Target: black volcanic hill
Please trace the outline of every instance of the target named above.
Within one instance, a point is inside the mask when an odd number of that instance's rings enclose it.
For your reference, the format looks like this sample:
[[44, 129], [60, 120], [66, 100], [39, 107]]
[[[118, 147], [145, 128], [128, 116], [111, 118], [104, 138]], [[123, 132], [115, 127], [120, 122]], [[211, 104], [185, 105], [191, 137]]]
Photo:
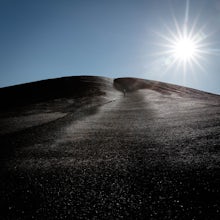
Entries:
[[[102, 90], [104, 86], [106, 87], [109, 83], [109, 79], [101, 77], [89, 76], [77, 76], [73, 77], [64, 77], [62, 78], [45, 80], [29, 83], [13, 86], [2, 88], [0, 88], [0, 98], [2, 102], [2, 108], [26, 105], [34, 103], [47, 101], [60, 98], [78, 98], [92, 96], [99, 96], [106, 94]], [[202, 98], [206, 97], [210, 97], [210, 94], [197, 90], [179, 86], [155, 81], [141, 79], [135, 78], [118, 78], [114, 80], [113, 85], [116, 89], [123, 92], [123, 88], [128, 92], [132, 92], [141, 89], [148, 89], [156, 91], [162, 94], [167, 94], [176, 93], [182, 96], [186, 96], [193, 97], [197, 96]], [[111, 82], [108, 86], [111, 87]]]
[[[155, 91], [160, 95], [169, 96], [176, 95], [179, 97], [184, 97], [202, 99], [219, 99], [218, 95], [208, 93], [193, 89], [160, 82], [135, 78], [118, 78], [114, 80], [102, 77], [88, 76], [75, 76], [73, 77], [64, 77], [62, 78], [45, 80], [8, 87], [0, 88], [0, 93], [1, 107], [0, 111], [3, 117], [0, 129], [3, 133], [7, 133], [7, 128], [13, 124], [11, 130], [16, 130], [16, 126], [17, 122], [12, 122], [5, 119], [5, 118], [10, 119], [10, 117], [17, 117], [21, 115], [29, 114], [29, 110], [40, 113], [52, 112], [61, 113], [72, 112], [90, 104], [95, 105], [100, 104], [107, 99], [110, 101], [114, 99], [115, 93], [120, 92], [124, 95], [124, 92], [128, 94], [143, 89]], [[20, 127], [25, 127], [25, 122], [21, 124], [19, 120]], [[40, 124], [43, 118], [39, 117]], [[45, 116], [44, 119], [49, 118]], [[36, 123], [32, 124], [36, 126]]]
[[122, 78], [114, 79], [90, 76], [77, 76], [53, 79], [19, 85], [0, 89], [1, 108], [0, 115], [0, 152], [1, 164], [0, 175], [1, 179], [0, 186], [1, 219], [220, 219], [220, 96], [180, 86], [159, 82], [135, 78]]
[[26, 105], [39, 102], [43, 102], [60, 98], [81, 98], [89, 96], [96, 96], [103, 95], [104, 92], [101, 90], [102, 84], [105, 84], [104, 80], [101, 78], [89, 76], [85, 77], [79, 76], [74, 77], [67, 77], [56, 79], [44, 80], [36, 82], [23, 84], [9, 87], [1, 88], [0, 91], [0, 97], [3, 103], [3, 107], [18, 106]]

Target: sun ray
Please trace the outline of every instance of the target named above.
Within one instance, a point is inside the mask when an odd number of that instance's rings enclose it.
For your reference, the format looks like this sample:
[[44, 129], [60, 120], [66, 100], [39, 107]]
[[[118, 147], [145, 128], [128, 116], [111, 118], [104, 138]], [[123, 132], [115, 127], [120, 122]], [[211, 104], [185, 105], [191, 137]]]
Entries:
[[[166, 55], [169, 57], [169, 61], [166, 67], [165, 72], [167, 72], [174, 67], [178, 69], [182, 68], [183, 74], [185, 78], [188, 71], [196, 68], [197, 67], [204, 72], [205, 70], [202, 64], [203, 61], [205, 61], [205, 56], [208, 54], [213, 54], [213, 51], [209, 49], [210, 43], [205, 41], [210, 35], [204, 34], [206, 25], [201, 26], [196, 32], [199, 17], [197, 16], [196, 20], [193, 21], [191, 27], [188, 26], [189, 20], [189, 1], [187, 1], [184, 22], [185, 23], [181, 26], [174, 15], [174, 13], [172, 13], [174, 29], [170, 28], [166, 23], [164, 26], [167, 31], [167, 34], [163, 34], [159, 32], [156, 33], [164, 42], [158, 44], [163, 50], [154, 54], [157, 55], [164, 56], [164, 60]], [[167, 63], [166, 61], [163, 62]]]
[[169, 73], [176, 77], [178, 73], [184, 84], [187, 79], [192, 80], [189, 74], [195, 78], [200, 73], [206, 73], [206, 68], [209, 62], [207, 58], [211, 55], [220, 55], [220, 49], [216, 48], [213, 49], [213, 45], [217, 44], [209, 39], [216, 33], [214, 32], [206, 32], [208, 28], [208, 22], [201, 24], [201, 11], [192, 19], [190, 15], [190, 0], [186, 0], [185, 10], [181, 22], [176, 18], [172, 4], [170, 5], [171, 13], [171, 18], [172, 24], [165, 23], [163, 19], [161, 21], [164, 32], [158, 32], [154, 31], [154, 34], [161, 40], [154, 44], [161, 49], [152, 54], [156, 61], [154, 65], [154, 71], [158, 72], [162, 75]]

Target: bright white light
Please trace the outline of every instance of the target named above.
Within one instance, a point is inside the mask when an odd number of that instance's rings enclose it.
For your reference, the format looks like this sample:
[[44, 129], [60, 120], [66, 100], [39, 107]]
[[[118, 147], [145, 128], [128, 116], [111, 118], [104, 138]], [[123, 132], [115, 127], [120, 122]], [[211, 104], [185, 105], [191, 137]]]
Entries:
[[150, 71], [154, 74], [159, 74], [163, 77], [167, 73], [170, 75], [167, 77], [174, 77], [175, 80], [180, 79], [184, 85], [188, 81], [196, 80], [197, 74], [207, 74], [206, 68], [209, 64], [210, 56], [216, 55], [220, 55], [220, 48], [212, 48], [215, 42], [212, 42], [210, 37], [216, 32], [206, 31], [207, 23], [201, 23], [199, 14], [195, 14], [194, 17], [190, 16], [190, 0], [184, 0], [186, 3], [185, 14], [182, 18], [178, 14], [179, 21], [176, 16], [173, 9], [175, 9], [171, 4], [171, 19], [166, 21], [168, 23], [161, 23], [161, 28], [159, 32], [155, 31], [156, 40], [154, 44], [158, 46], [153, 54], [154, 60], [151, 65]]
[[206, 26], [204, 23], [201, 27], [197, 27], [198, 18], [197, 16], [194, 20], [190, 20], [189, 13], [189, 0], [186, 0], [186, 7], [184, 21], [181, 25], [173, 13], [173, 26], [167, 26], [167, 24], [164, 24], [165, 28], [165, 31], [157, 33], [161, 38], [158, 43], [162, 48], [156, 54], [161, 63], [161, 66], [164, 67], [163, 72], [168, 72], [171, 68], [175, 68], [174, 72], [182, 73], [181, 69], [183, 70], [184, 75], [187, 73], [195, 71], [197, 66], [205, 73], [204, 65], [207, 62], [206, 55], [213, 54], [213, 49], [209, 47], [210, 43], [206, 41], [210, 35], [205, 34], [204, 30]]
[[205, 61], [205, 54], [209, 54], [209, 50], [206, 45], [205, 41], [207, 37], [203, 32], [201, 28], [196, 31], [195, 24], [189, 31], [189, 27], [185, 24], [182, 28], [174, 18], [175, 25], [172, 29], [166, 26], [167, 30], [167, 33], [158, 33], [160, 37], [165, 41], [160, 44], [164, 49], [157, 55], [161, 55], [164, 59], [164, 65], [166, 65], [166, 71], [172, 67], [176, 67], [178, 68], [183, 67], [185, 73], [188, 69], [189, 66], [191, 70], [192, 69], [197, 66], [204, 71], [203, 65], [202, 65]]
[[178, 39], [175, 43], [174, 41], [173, 50], [174, 55], [176, 58], [177, 59], [181, 61], [189, 61], [195, 57], [197, 53], [196, 48], [198, 47], [195, 42], [191, 39], [187, 37], [186, 37], [182, 39]]

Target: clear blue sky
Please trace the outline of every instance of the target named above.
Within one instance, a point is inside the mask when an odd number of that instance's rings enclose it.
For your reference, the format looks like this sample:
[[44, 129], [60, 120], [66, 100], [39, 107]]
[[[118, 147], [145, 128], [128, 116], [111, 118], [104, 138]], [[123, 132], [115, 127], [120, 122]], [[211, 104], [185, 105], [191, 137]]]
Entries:
[[203, 59], [199, 61], [203, 68], [199, 68], [195, 63], [183, 73], [183, 68], [174, 66], [167, 70], [167, 55], [158, 54], [165, 49], [160, 44], [168, 43], [156, 33], [170, 37], [166, 25], [175, 33], [174, 16], [182, 28], [186, 14], [186, 0], [98, 0], [0, 0], [0, 87], [51, 78], [75, 75], [97, 75], [111, 77], [118, 77], [129, 76], [168, 82], [220, 94], [220, 57], [218, 53], [220, 46], [220, 0], [188, 0], [188, 25], [192, 26], [197, 18], [197, 22], [194, 31], [200, 31], [205, 36], [203, 42], [209, 53], [202, 55]]

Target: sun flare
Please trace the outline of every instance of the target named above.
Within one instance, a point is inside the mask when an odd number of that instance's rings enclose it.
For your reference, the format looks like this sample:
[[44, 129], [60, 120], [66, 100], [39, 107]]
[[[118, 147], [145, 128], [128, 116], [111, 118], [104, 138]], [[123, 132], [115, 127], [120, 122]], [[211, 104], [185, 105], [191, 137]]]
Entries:
[[183, 69], [184, 76], [187, 73], [192, 73], [197, 71], [197, 67], [205, 73], [205, 66], [207, 63], [207, 55], [213, 54], [215, 50], [210, 47], [211, 43], [208, 38], [210, 37], [211, 33], [205, 31], [207, 24], [203, 24], [198, 27], [199, 19], [198, 15], [195, 19], [190, 19], [189, 12], [189, 0], [186, 0], [186, 7], [184, 19], [181, 22], [177, 20], [177, 17], [172, 12], [173, 23], [171, 22], [169, 27], [165, 22], [164, 25], [163, 32], [155, 32], [159, 37], [157, 45], [161, 46], [155, 54], [157, 56], [160, 63], [163, 68], [163, 72], [166, 72], [174, 68], [175, 72], [181, 73]]
[[175, 19], [175, 28], [172, 29], [167, 27], [167, 33], [163, 34], [159, 33], [159, 35], [163, 40], [160, 45], [163, 49], [158, 53], [163, 57], [165, 66], [168, 71], [171, 67], [183, 68], [184, 72], [190, 69], [195, 69], [195, 67], [199, 67], [203, 72], [204, 70], [203, 64], [205, 60], [205, 55], [209, 53], [209, 49], [207, 47], [207, 42], [205, 42], [207, 38], [202, 29], [198, 29], [197, 32], [194, 25], [190, 30], [187, 25], [183, 25], [182, 29]]
[[179, 39], [175, 42], [174, 43], [172, 47], [173, 47], [173, 53], [176, 58], [177, 59], [181, 61], [190, 61], [190, 60], [195, 58], [197, 54], [197, 50], [196, 50], [198, 46], [193, 40], [187, 37], [184, 38], [180, 39]]

